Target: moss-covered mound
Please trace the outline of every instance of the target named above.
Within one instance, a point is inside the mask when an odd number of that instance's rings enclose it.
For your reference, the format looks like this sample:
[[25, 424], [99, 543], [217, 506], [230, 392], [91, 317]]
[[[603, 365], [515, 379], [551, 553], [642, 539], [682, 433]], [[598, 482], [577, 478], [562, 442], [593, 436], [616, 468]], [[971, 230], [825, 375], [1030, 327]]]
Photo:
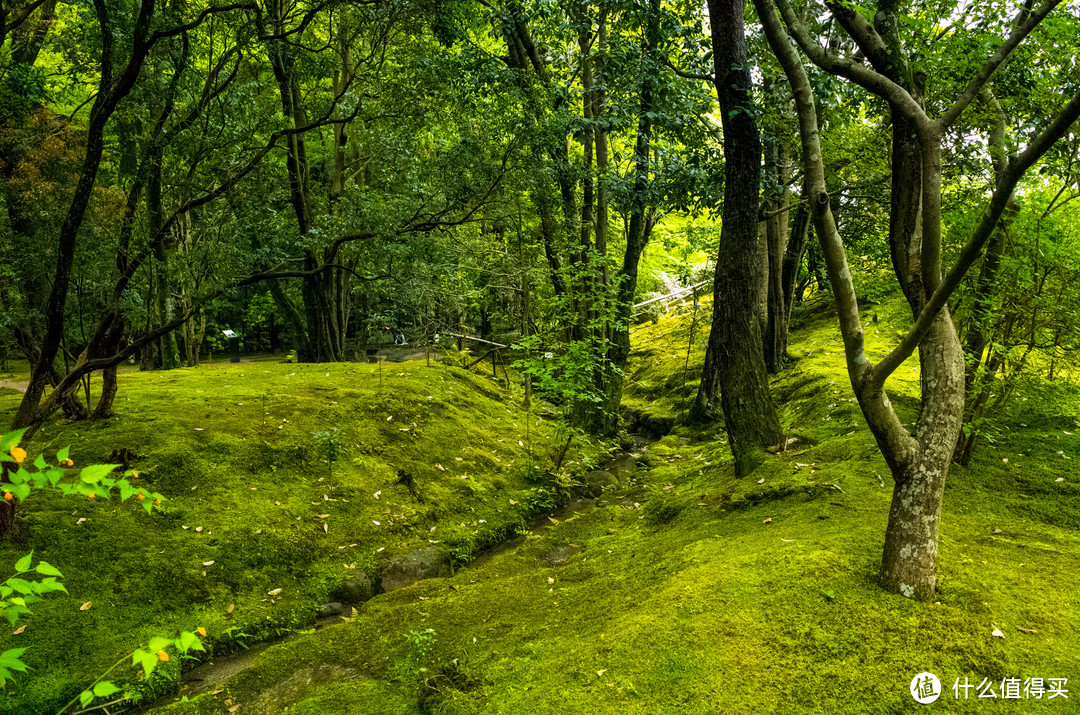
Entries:
[[[32, 673], [8, 684], [0, 712], [53, 712], [118, 659], [152, 637], [205, 626], [211, 651], [219, 655], [311, 625], [323, 603], [344, 598], [338, 586], [362, 572], [376, 591], [384, 571], [399, 556], [421, 550], [445, 572], [520, 530], [539, 508], [552, 505], [558, 495], [532, 464], [544, 464], [550, 452], [547, 426], [520, 408], [521, 391], [455, 367], [415, 363], [303, 365], [260, 361], [159, 372], [121, 374], [115, 417], [102, 423], [46, 424], [29, 448], [49, 454], [68, 444], [78, 466], [123, 457], [140, 474], [136, 481], [168, 498], [150, 516], [135, 504], [34, 495], [20, 508], [18, 529], [0, 548], [0, 563], [9, 566], [30, 550], [62, 571], [70, 596], [55, 595], [35, 605], [22, 633], [0, 635], [0, 651], [22, 646]], [[10, 420], [20, 394], [0, 394], [0, 420]], [[121, 681], [138, 680], [138, 670], [124, 666], [110, 675]], [[174, 686], [159, 677], [149, 691], [166, 692]], [[159, 670], [175, 679], [180, 667], [174, 660]]]
[[[1049, 699], [1051, 679], [1075, 678], [1080, 669], [1080, 618], [1073, 574], [1080, 573], [1080, 489], [1069, 459], [1080, 440], [1063, 421], [1075, 418], [1064, 398], [1042, 406], [1058, 415], [1039, 424], [1026, 412], [968, 468], [954, 467], [946, 498], [940, 555], [940, 594], [936, 602], [920, 603], [884, 593], [874, 584], [892, 489], [889, 472], [850, 397], [838, 340], [826, 305], [801, 314], [791, 349], [797, 359], [774, 383], [788, 433], [799, 438], [748, 478], [736, 479], [718, 427], [697, 431], [681, 425], [626, 465], [634, 473], [620, 493], [579, 504], [533, 531], [518, 545], [444, 579], [429, 580], [370, 600], [346, 623], [292, 638], [259, 654], [242, 671], [203, 695], [161, 708], [162, 713], [389, 713], [892, 713], [920, 708], [908, 690], [916, 674], [935, 672], [944, 691], [933, 708], [941, 713], [984, 710], [991, 691], [995, 708], [1007, 712], [1073, 712], [1077, 692]], [[656, 418], [678, 417], [676, 406], [691, 391], [665, 399], [663, 390], [681, 385], [686, 358], [669, 347], [687, 342], [689, 313], [676, 311], [636, 333], [638, 347], [627, 402]], [[908, 421], [915, 415], [917, 368], [906, 368], [890, 386]], [[886, 320], [869, 334], [873, 349], [884, 350], [896, 336]], [[1046, 688], [1038, 701], [1032, 680], [1041, 677]], [[1019, 699], [1002, 699], [1017, 684]]]
[[[672, 422], [672, 431], [641, 453], [620, 457], [609, 467], [619, 488], [569, 504], [509, 544], [454, 573], [376, 596], [336, 623], [190, 674], [181, 696], [157, 702], [154, 713], [376, 714], [380, 713], [893, 713], [919, 708], [908, 690], [915, 675], [929, 670], [941, 680], [937, 712], [981, 712], [994, 692], [994, 707], [1005, 712], [1073, 712], [1078, 692], [1050, 699], [1052, 683], [1073, 692], [1080, 665], [1080, 620], [1074, 575], [1080, 571], [1080, 485], [1071, 458], [1080, 451], [1076, 389], [1054, 385], [1019, 397], [996, 443], [980, 450], [969, 468], [953, 467], [944, 506], [937, 601], [919, 603], [882, 592], [875, 583], [891, 492], [889, 472], [851, 397], [831, 310], [825, 303], [801, 311], [791, 341], [792, 364], [772, 383], [792, 443], [747, 478], [736, 479], [720, 426], [693, 429], [678, 420], [695, 387], [705, 336], [686, 360], [692, 305], [635, 330], [636, 355], [628, 372], [627, 403], [645, 420]], [[154, 414], [148, 398], [154, 392], [200, 408], [159, 416], [158, 431], [173, 430], [185, 459], [202, 459], [214, 415], [247, 409], [266, 391], [307, 406], [288, 415], [268, 398], [215, 454], [232, 469], [188, 482], [173, 468], [166, 511], [149, 517], [117, 507], [106, 531], [102, 512], [95, 527], [123, 539], [125, 554], [87, 539], [85, 571], [72, 543], [93, 521], [74, 526], [69, 504], [37, 504], [27, 518], [28, 541], [6, 547], [5, 559], [33, 546], [64, 554], [69, 585], [94, 584], [105, 608], [76, 612], [79, 595], [57, 609], [32, 620], [43, 649], [56, 640], [77, 649], [89, 666], [72, 673], [37, 665], [59, 683], [87, 676], [96, 648], [122, 649], [141, 633], [199, 623], [220, 639], [308, 622], [315, 607], [352, 566], [377, 574], [379, 553], [456, 539], [472, 550], [488, 524], [521, 523], [520, 503], [529, 485], [516, 469], [525, 462], [522, 414], [486, 380], [444, 368], [386, 375], [382, 393], [368, 367], [313, 367], [247, 366], [217, 369], [219, 395], [243, 372], [271, 369], [269, 382], [209, 409], [185, 373], [129, 376], [125, 395], [147, 395], [131, 403], [114, 427], [69, 426], [50, 441], [70, 440], [83, 450], [150, 443], [154, 424], [129, 432]], [[327, 425], [319, 400], [340, 402], [352, 452], [336, 476], [333, 494], [309, 433]], [[896, 338], [903, 305], [880, 307], [878, 324], [868, 323], [869, 347], [879, 356]], [[888, 386], [905, 422], [915, 418], [918, 366], [905, 367]], [[400, 467], [416, 476], [423, 504], [394, 478]], [[346, 403], [339, 371], [358, 384], [359, 396]], [[105, 588], [138, 596], [111, 608]], [[36, 681], [19, 685], [20, 701], [46, 689]], [[1031, 679], [1045, 682], [1041, 700]], [[79, 619], [110, 619], [87, 627]]]

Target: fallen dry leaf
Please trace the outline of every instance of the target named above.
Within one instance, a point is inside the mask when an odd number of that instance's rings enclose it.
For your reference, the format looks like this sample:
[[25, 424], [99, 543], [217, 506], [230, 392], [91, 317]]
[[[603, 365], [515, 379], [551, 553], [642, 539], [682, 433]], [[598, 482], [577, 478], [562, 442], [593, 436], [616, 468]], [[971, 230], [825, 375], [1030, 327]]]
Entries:
[[1024, 633], [1029, 634], [1036, 634], [1039, 632], [1035, 629], [1031, 629], [1020, 627], [1018, 627], [1017, 630]]
[[994, 628], [992, 632], [992, 636], [996, 637], [1003, 638], [1005, 637], [1004, 633], [999, 629], [998, 628]]
[[607, 669], [601, 669], [603, 670], [598, 670], [597, 673], [598, 677], [601, 677], [605, 673]]
[[771, 517], [770, 517], [763, 520], [763, 523], [768, 524], [766, 523], [771, 523], [772, 519]]
[[92, 601], [87, 601], [80, 606], [79, 610], [81, 611], [85, 611], [90, 609], [92, 605]]
[[13, 631], [13, 635], [18, 635], [24, 632], [26, 628], [26, 626], [24, 625]]
[[233, 713], [234, 713], [240, 709], [241, 705], [239, 704], [233, 706], [228, 709], [228, 712]]
[[214, 564], [216, 562], [213, 560], [209, 560], [211, 561], [202, 562], [202, 565], [205, 566], [210, 566]]
[[270, 595], [273, 596], [277, 595], [281, 593], [283, 589], [281, 588], [277, 588], [267, 592], [269, 596]]
[[235, 604], [230, 604], [227, 608], [227, 613], [231, 614], [235, 609]]
[[509, 499], [509, 503], [512, 505], [516, 505], [518, 502], [512, 499]]

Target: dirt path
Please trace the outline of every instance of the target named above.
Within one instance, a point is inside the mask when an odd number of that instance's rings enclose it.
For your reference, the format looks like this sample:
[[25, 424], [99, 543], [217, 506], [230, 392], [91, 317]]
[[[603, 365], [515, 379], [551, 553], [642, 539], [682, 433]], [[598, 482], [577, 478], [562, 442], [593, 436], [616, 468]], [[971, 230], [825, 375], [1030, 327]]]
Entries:
[[28, 382], [24, 381], [6, 380], [0, 379], [0, 388], [6, 387], [14, 389], [24, 393], [28, 386]]

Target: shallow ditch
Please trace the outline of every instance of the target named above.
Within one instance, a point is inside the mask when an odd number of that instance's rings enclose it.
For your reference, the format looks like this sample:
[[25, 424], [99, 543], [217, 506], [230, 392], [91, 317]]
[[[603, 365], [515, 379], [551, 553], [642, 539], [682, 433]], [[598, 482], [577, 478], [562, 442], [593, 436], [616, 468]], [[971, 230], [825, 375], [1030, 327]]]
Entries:
[[[670, 421], [650, 418], [639, 413], [623, 410], [628, 425], [632, 427], [634, 443], [630, 451], [621, 451], [610, 457], [602, 467], [585, 475], [581, 493], [552, 509], [539, 511], [527, 524], [528, 531], [535, 533], [595, 508], [600, 493], [594, 493], [609, 474], [612, 484], [598, 491], [609, 493], [620, 502], [629, 502], [625, 493], [642, 457], [647, 454], [650, 445], [668, 433], [672, 427]], [[185, 697], [189, 699], [207, 692], [213, 692], [253, 664], [259, 654], [269, 647], [311, 633], [307, 630], [257, 644], [245, 650], [228, 654], [198, 665], [181, 675], [179, 691], [137, 708], [133, 712], [145, 712], [176, 702]], [[293, 702], [313, 685], [364, 677], [360, 671], [329, 667], [302, 669], [258, 697], [257, 701], [247, 704], [244, 709], [249, 712], [263, 712], [259, 705], [268, 705], [272, 702]], [[477, 568], [496, 556], [518, 548], [526, 542], [526, 534], [518, 533], [475, 556], [468, 564], [456, 570]], [[317, 630], [343, 625], [353, 606], [346, 606], [343, 613], [319, 616], [311, 627]], [[566, 546], [566, 553], [560, 553], [558, 549], [545, 557], [547, 565], [556, 565], [573, 557], [575, 550]], [[375, 598], [388, 590], [381, 590], [370, 597]], [[589, 484], [589, 476], [599, 475], [593, 482]]]

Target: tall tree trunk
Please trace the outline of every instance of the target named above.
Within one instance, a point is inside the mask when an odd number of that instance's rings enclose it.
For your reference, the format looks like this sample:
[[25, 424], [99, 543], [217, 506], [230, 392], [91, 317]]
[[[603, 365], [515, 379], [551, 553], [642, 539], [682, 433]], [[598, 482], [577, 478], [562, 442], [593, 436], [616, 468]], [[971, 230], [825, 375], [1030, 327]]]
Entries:
[[783, 443], [783, 435], [775, 406], [769, 393], [768, 376], [763, 354], [761, 328], [756, 313], [755, 297], [766, 274], [758, 239], [758, 188], [760, 181], [761, 145], [752, 105], [751, 83], [744, 32], [744, 0], [709, 0], [709, 11], [715, 66], [715, 79], [724, 132], [725, 184], [720, 245], [716, 262], [712, 327], [708, 344], [705, 370], [692, 416], [700, 418], [712, 414], [715, 389], [719, 388], [726, 428], [739, 475], [747, 474], [761, 461], [764, 447]]
[[[165, 325], [171, 321], [175, 313], [172, 282], [169, 270], [169, 252], [163, 239], [154, 244], [156, 292], [156, 325]], [[156, 237], [161, 230], [163, 219], [162, 194], [162, 166], [163, 152], [159, 146], [151, 155], [150, 177], [147, 183], [147, 198], [148, 232], [151, 237]], [[169, 332], [161, 337], [158, 347], [161, 360], [161, 368], [167, 370], [179, 367], [180, 361], [178, 346], [175, 332]]]
[[787, 359], [788, 333], [793, 305], [796, 301], [796, 285], [800, 268], [802, 264], [811, 225], [809, 210], [809, 199], [805, 182], [782, 262], [782, 288], [784, 300], [784, 313], [780, 338], [783, 356]]
[[[648, 195], [652, 129], [650, 116], [653, 112], [656, 77], [659, 67], [656, 53], [660, 38], [660, 0], [649, 0], [645, 36], [642, 46], [643, 59], [638, 112], [638, 123], [634, 154], [634, 180], [630, 198], [630, 210], [627, 225], [626, 245], [621, 266], [615, 279], [615, 317], [611, 332], [604, 377], [602, 410], [608, 420], [600, 433], [611, 434], [616, 430], [623, 385], [623, 371], [629, 359], [630, 349], [630, 333], [629, 328], [641, 257], [649, 239], [654, 222]], [[603, 220], [606, 244], [606, 201]], [[605, 150], [604, 163], [607, 159]]]
[[776, 374], [782, 369], [786, 357], [787, 317], [783, 279], [783, 263], [788, 241], [788, 221], [786, 181], [787, 177], [787, 154], [781, 142], [772, 137], [765, 145], [765, 167], [768, 198], [764, 203], [768, 260], [767, 280], [766, 319], [763, 348], [767, 371]]

